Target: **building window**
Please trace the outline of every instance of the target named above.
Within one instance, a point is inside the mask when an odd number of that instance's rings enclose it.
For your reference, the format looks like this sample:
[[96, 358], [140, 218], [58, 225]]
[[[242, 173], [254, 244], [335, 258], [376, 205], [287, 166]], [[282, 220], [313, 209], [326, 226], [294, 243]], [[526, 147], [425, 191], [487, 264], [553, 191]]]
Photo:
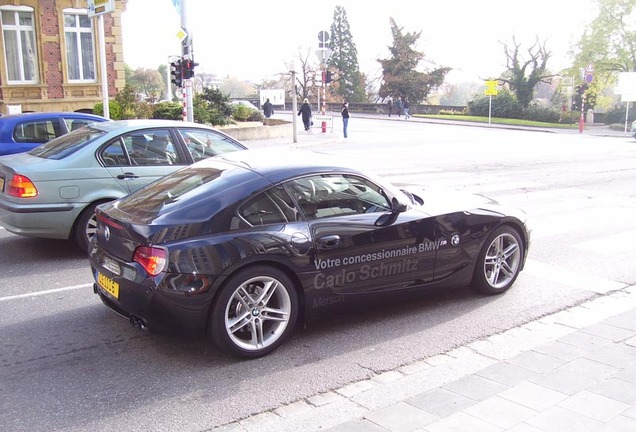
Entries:
[[7, 70], [7, 80], [9, 84], [18, 83], [38, 83], [38, 75], [37, 48], [35, 37], [35, 26], [33, 9], [26, 7], [1, 7], [0, 12], [4, 43], [4, 48], [5, 62]]
[[96, 80], [95, 63], [95, 56], [93, 32], [91, 19], [86, 14], [64, 13], [64, 26], [68, 74], [68, 78], [69, 82], [82, 82], [89, 81], [93, 82]]

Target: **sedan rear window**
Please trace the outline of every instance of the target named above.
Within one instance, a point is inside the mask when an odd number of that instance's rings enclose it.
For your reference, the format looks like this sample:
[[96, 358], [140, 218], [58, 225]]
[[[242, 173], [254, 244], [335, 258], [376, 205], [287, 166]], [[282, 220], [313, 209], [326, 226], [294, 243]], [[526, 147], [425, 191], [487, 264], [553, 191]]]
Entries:
[[38, 157], [57, 160], [62, 159], [72, 154], [94, 140], [105, 134], [106, 132], [88, 127], [86, 127], [68, 133], [35, 148], [27, 153]]

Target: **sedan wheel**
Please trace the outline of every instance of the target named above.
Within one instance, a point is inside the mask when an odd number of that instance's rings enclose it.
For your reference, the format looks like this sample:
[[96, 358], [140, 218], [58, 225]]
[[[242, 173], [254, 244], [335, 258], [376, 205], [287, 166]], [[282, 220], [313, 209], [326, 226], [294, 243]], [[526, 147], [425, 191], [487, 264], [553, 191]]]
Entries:
[[245, 357], [254, 358], [266, 355], [281, 345], [293, 330], [298, 314], [298, 298], [293, 283], [284, 273], [274, 268], [259, 266], [241, 272], [230, 279], [223, 287], [213, 308], [210, 322], [212, 338], [217, 346], [224, 351]]
[[521, 269], [523, 256], [523, 244], [517, 231], [511, 227], [505, 226], [497, 229], [488, 237], [479, 256], [473, 279], [473, 283], [477, 289], [487, 294], [498, 294], [503, 292], [510, 288], [515, 281]]
[[95, 209], [100, 203], [94, 203], [87, 207], [80, 215], [77, 220], [74, 230], [74, 239], [79, 248], [84, 251], [88, 251], [88, 245], [97, 232], [97, 220], [95, 214]]

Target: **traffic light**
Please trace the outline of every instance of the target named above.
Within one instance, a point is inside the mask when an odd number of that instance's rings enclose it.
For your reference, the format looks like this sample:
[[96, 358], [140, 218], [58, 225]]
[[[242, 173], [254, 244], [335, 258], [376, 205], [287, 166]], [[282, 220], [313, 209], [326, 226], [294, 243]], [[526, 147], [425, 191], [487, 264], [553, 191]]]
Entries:
[[171, 82], [178, 88], [182, 87], [183, 75], [183, 68], [182, 59], [177, 60], [170, 63], [170, 73], [172, 77]]
[[184, 79], [190, 79], [194, 77], [194, 68], [199, 64], [191, 60], [184, 59], [183, 62]]
[[322, 73], [322, 82], [325, 83], [330, 83], [332, 80], [332, 76], [331, 71], [327, 70], [323, 70]]
[[577, 88], [577, 94], [582, 97], [587, 90], [588, 88], [589, 87], [587, 83], [582, 83], [584, 84], [580, 84]]

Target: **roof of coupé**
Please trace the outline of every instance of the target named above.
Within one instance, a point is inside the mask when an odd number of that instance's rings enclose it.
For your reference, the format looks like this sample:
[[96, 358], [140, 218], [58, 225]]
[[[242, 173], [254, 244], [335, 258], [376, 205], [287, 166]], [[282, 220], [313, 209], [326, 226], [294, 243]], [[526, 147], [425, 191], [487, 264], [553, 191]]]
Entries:
[[[360, 173], [358, 170], [342, 164], [339, 160], [329, 155], [303, 150], [278, 149], [264, 148], [226, 153], [212, 159], [220, 159], [242, 167], [259, 174], [272, 183], [277, 183], [286, 179], [306, 174], [326, 173], [333, 172]], [[206, 161], [200, 161], [197, 165], [206, 163]]]

